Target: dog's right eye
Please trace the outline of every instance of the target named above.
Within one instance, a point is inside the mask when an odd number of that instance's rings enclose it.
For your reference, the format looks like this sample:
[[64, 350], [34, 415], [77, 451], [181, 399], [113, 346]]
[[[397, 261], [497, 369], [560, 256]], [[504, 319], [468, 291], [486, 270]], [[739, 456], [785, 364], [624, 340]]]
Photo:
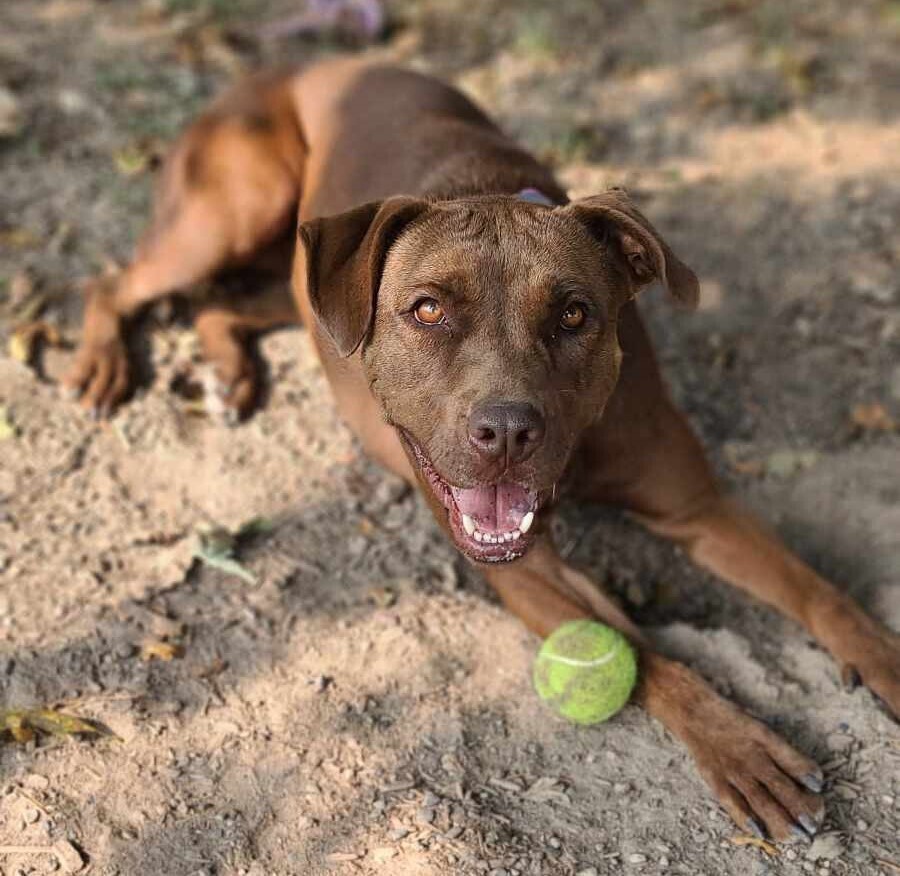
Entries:
[[428, 326], [433, 326], [445, 323], [445, 314], [443, 309], [439, 303], [433, 298], [424, 298], [416, 303], [413, 312], [416, 320], [421, 324]]

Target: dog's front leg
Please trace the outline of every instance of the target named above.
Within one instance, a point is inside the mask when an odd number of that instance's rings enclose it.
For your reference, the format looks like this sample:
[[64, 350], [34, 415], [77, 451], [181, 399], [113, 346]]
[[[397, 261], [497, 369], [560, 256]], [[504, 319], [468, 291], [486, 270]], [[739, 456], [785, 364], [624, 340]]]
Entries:
[[725, 497], [713, 492], [696, 508], [675, 518], [640, 518], [653, 530], [682, 544], [694, 560], [734, 586], [773, 606], [805, 627], [841, 664], [845, 681], [855, 683], [860, 680], [880, 698], [896, 718], [900, 718], [900, 637], [873, 619], [850, 597], [821, 577], [792, 553], [756, 519]]
[[485, 575], [506, 606], [542, 638], [570, 619], [593, 617], [622, 631], [638, 649], [640, 669], [634, 700], [662, 723], [689, 748], [705, 781], [736, 823], [753, 834], [783, 840], [815, 833], [825, 810], [818, 794], [823, 784], [819, 767], [767, 728], [718, 695], [701, 677], [685, 666], [656, 653], [645, 636], [596, 585], [561, 559], [548, 538], [543, 539], [521, 560], [511, 564], [486, 567]]

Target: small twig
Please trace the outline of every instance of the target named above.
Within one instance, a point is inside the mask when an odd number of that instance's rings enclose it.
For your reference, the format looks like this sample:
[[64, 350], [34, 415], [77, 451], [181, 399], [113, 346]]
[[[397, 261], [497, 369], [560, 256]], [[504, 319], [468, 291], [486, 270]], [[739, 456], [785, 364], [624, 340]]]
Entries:
[[900, 873], [900, 865], [885, 859], [875, 858], [877, 864], [884, 866], [896, 872]]
[[56, 854], [55, 849], [50, 846], [29, 846], [7, 845], [0, 845], [0, 854]]
[[777, 847], [770, 843], [762, 839], [756, 837], [746, 836], [729, 837], [729, 841], [736, 846], [752, 846], [760, 849], [768, 855], [774, 857], [779, 855]]

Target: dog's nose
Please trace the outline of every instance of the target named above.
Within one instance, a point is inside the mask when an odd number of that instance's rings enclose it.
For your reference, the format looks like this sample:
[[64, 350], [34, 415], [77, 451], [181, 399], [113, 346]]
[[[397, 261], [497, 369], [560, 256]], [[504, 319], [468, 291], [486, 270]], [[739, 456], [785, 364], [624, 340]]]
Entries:
[[505, 457], [507, 465], [523, 461], [529, 457], [543, 441], [545, 430], [544, 417], [532, 404], [513, 402], [486, 402], [475, 405], [468, 419], [468, 431], [470, 439], [479, 452], [488, 459], [497, 460]]

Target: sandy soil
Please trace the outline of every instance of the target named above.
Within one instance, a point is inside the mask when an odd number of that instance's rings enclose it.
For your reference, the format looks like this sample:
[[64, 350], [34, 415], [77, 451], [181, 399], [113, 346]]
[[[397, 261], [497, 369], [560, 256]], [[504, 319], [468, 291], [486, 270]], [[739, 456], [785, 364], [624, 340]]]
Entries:
[[[94, 425], [57, 397], [54, 382], [72, 352], [50, 350], [40, 373], [0, 354], [0, 404], [7, 428], [0, 444], [0, 704], [64, 707], [106, 724], [120, 740], [48, 739], [0, 746], [0, 845], [40, 847], [69, 838], [93, 874], [392, 874], [831, 874], [895, 876], [900, 869], [900, 733], [865, 691], [843, 692], [833, 663], [793, 625], [721, 588], [673, 551], [606, 509], [564, 507], [557, 527], [568, 554], [610, 587], [667, 646], [825, 765], [830, 780], [826, 837], [772, 856], [740, 845], [680, 746], [635, 707], [592, 732], [567, 726], [543, 710], [528, 682], [536, 641], [498, 607], [480, 580], [443, 540], [419, 499], [365, 461], [335, 415], [304, 332], [271, 335], [260, 345], [272, 378], [265, 408], [236, 430], [201, 415], [183, 391], [198, 366], [193, 334], [162, 307], [148, 320], [147, 375], [133, 401], [108, 425]], [[898, 8], [896, 2], [519, 3], [412, 0], [391, 5], [392, 30], [378, 51], [454, 79], [558, 170], [575, 195], [625, 183], [703, 280], [704, 304], [697, 315], [678, 314], [653, 292], [644, 306], [674, 391], [708, 444], [723, 477], [801, 553], [896, 629], [900, 627], [900, 443], [895, 429], [854, 409], [869, 404], [896, 420], [900, 411]], [[5, 340], [38, 294], [47, 319], [75, 341], [80, 308], [75, 281], [128, 253], [147, 212], [151, 158], [193, 111], [242, 68], [286, 58], [310, 59], [335, 49], [320, 42], [254, 43], [254, 27], [295, 7], [290, 2], [17, 0], [0, 8], [0, 83], [19, 105], [0, 144], [0, 339]], [[273, 525], [239, 545], [254, 584], [194, 562], [194, 532], [206, 522], [234, 528], [258, 515]], [[34, 851], [0, 855], [0, 874], [47, 873], [72, 868]], [[182, 655], [170, 661], [141, 659], [144, 642], [176, 644]]]

